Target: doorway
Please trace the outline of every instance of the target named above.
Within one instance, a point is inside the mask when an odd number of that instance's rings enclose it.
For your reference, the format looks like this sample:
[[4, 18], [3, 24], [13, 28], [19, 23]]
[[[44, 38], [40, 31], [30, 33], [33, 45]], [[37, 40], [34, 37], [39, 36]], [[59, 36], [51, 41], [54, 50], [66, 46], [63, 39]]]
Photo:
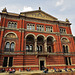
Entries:
[[43, 65], [44, 67], [44, 61], [40, 61], [40, 70], [44, 70], [42, 68]]

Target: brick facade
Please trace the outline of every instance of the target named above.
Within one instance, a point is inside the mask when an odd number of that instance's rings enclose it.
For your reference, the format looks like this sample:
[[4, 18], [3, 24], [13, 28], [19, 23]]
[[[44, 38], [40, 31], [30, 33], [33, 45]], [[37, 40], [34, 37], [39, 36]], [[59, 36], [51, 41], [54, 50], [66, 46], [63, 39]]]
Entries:
[[[25, 12], [18, 14], [12, 13], [6, 12], [8, 11], [3, 11], [0, 13], [1, 17], [0, 24], [0, 68], [3, 68], [3, 66], [4, 60], [5, 58], [3, 57], [8, 57], [7, 63], [7, 66], [5, 67], [4, 68], [8, 68], [11, 61], [8, 61], [9, 59], [11, 60], [10, 57], [13, 57], [12, 64], [12, 66], [11, 67], [16, 69], [17, 70], [21, 69], [24, 70], [27, 68], [31, 67], [32, 70], [40, 70], [42, 60], [44, 64], [43, 64], [44, 66], [49, 68], [49, 69], [54, 67], [56, 68], [60, 68], [71, 67], [71, 68], [75, 67], [75, 62], [74, 60], [75, 56], [74, 51], [75, 53], [75, 47], [74, 47], [75, 45], [73, 37], [70, 26], [71, 24], [70, 22], [66, 20], [67, 21], [60, 21], [52, 16], [47, 14], [48, 13], [46, 13], [41, 10], [37, 10], [37, 11], [26, 12], [25, 14]], [[4, 52], [7, 50], [5, 48], [8, 41], [11, 45], [13, 41], [15, 45], [14, 47], [14, 51], [12, 52], [9, 50], [8, 52]], [[17, 23], [17, 27], [15, 28], [10, 28], [9, 29], [8, 24], [9, 20], [11, 22], [15, 22]], [[44, 27], [44, 31], [37, 31], [37, 24], [45, 26]], [[28, 22], [30, 24], [34, 24], [35, 29], [34, 30], [32, 29], [28, 30], [27, 27]], [[26, 49], [27, 45], [31, 46], [32, 44], [33, 48], [32, 52], [30, 52], [26, 51]], [[47, 32], [46, 30], [46, 26], [50, 26], [54, 29], [53, 30], [52, 32]], [[33, 15], [37, 15], [35, 14], [40, 12], [41, 14], [42, 12], [42, 15], [46, 16], [45, 20], [44, 18], [41, 18], [42, 16], [37, 17]], [[63, 52], [63, 44], [65, 47], [67, 51], [67, 46], [68, 48], [68, 52], [66, 53]], [[65, 29], [66, 31], [66, 33], [60, 33], [60, 28]], [[67, 64], [66, 66], [65, 57], [69, 57], [71, 58], [66, 58], [70, 60], [67, 61], [68, 62], [68, 66]], [[37, 51], [37, 45], [39, 46], [42, 51], [40, 52]], [[52, 52], [48, 52], [48, 46], [51, 46]], [[30, 40], [30, 42], [28, 41], [26, 40]], [[39, 43], [40, 38], [41, 40]], [[48, 18], [47, 18], [48, 16], [50, 17]], [[32, 38], [32, 40], [29, 39]], [[66, 41], [63, 41], [65, 40], [66, 38]], [[30, 15], [33, 14], [32, 16]], [[71, 65], [70, 63], [71, 61]], [[64, 40], [63, 39], [64, 37]], [[49, 42], [50, 41], [52, 42]], [[30, 48], [31, 50], [31, 47]]]

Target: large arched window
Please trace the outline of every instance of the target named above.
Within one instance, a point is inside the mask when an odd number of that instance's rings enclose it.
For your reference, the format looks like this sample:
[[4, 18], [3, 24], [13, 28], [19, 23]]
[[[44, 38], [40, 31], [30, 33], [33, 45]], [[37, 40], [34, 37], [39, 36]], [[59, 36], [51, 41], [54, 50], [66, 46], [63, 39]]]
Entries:
[[5, 46], [5, 52], [9, 52], [10, 48], [10, 43], [8, 41]]
[[14, 42], [12, 42], [10, 47], [10, 51], [13, 52], [15, 47], [15, 46]]

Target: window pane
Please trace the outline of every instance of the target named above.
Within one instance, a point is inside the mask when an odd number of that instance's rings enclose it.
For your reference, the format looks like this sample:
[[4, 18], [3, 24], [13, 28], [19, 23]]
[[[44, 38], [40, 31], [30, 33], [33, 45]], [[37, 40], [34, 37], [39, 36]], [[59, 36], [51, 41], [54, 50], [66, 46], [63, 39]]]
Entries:
[[17, 28], [17, 23], [14, 23], [14, 28]]
[[10, 57], [9, 60], [9, 67], [12, 67], [13, 63], [13, 57]]
[[49, 46], [49, 52], [51, 52], [51, 46]]
[[65, 53], [65, 46], [63, 44], [63, 53]]
[[14, 50], [15, 45], [13, 41], [11, 44], [10, 51], [13, 52]]
[[8, 26], [8, 28], [11, 28], [11, 23], [9, 21]]
[[13, 22], [9, 21], [8, 24], [8, 28], [16, 28], [17, 26], [17, 22]]
[[68, 61], [66, 56], [65, 58], [65, 62], [67, 66], [68, 65]]
[[33, 50], [33, 46], [31, 44], [30, 47], [30, 51]]
[[68, 53], [68, 46], [66, 46], [66, 53]]
[[3, 66], [3, 67], [7, 67], [7, 65], [8, 57], [4, 57]]
[[30, 46], [26, 45], [26, 51], [29, 51], [29, 47]]
[[8, 41], [5, 46], [5, 50], [7, 53], [10, 49], [10, 43]]
[[40, 52], [42, 52], [42, 46], [40, 46], [39, 49]]
[[69, 56], [69, 63], [71, 66], [71, 58]]

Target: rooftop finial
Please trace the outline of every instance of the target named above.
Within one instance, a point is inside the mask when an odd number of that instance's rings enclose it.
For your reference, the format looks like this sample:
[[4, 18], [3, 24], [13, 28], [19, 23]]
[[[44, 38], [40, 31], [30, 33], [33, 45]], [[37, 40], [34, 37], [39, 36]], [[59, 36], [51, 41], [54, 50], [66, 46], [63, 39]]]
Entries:
[[7, 12], [6, 6], [2, 11], [3, 12]]
[[66, 22], [70, 22], [69, 21], [66, 17]]
[[39, 7], [39, 10], [41, 10], [41, 7]]

